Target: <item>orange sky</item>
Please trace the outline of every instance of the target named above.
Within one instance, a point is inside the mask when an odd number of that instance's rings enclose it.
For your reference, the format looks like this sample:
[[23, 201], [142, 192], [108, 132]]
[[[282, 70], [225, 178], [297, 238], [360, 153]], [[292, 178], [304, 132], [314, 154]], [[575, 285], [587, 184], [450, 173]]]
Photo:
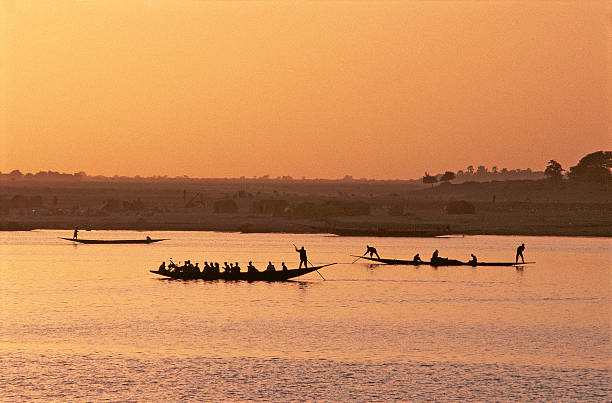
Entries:
[[175, 0], [123, 1], [82, 0], [32, 1], [4, 0], [0, 9], [0, 172], [48, 170], [110, 175], [186, 175], [197, 177], [280, 176], [337, 178], [346, 175], [373, 178], [416, 178], [427, 172], [463, 169], [468, 165], [542, 169], [551, 157], [567, 168], [588, 152], [611, 148], [612, 7], [608, 1], [322, 1], [206, 1]]

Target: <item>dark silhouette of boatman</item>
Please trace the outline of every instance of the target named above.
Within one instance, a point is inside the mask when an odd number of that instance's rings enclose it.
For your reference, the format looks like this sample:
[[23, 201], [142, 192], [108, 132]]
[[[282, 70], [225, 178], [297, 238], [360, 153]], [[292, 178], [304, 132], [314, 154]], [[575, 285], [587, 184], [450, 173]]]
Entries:
[[77, 239], [78, 235], [78, 227], [76, 227], [73, 234], [73, 239]]
[[517, 249], [515, 263], [519, 263], [518, 262], [519, 255], [522, 260], [523, 264], [524, 262], [523, 252], [525, 249], [525, 245], [523, 242]]
[[477, 265], [477, 257], [473, 254], [471, 254], [471, 258], [473, 258], [468, 262], [473, 265]]
[[433, 261], [439, 258], [439, 251], [436, 249], [433, 253], [431, 259], [431, 261]]
[[368, 254], [368, 253], [370, 254], [370, 258], [372, 258], [374, 254], [380, 259], [380, 257], [378, 253], [377, 252], [376, 248], [372, 246], [366, 245], [367, 248], [365, 253], [362, 255], [364, 256]]
[[298, 268], [299, 270], [302, 266], [303, 263], [304, 265], [304, 267], [307, 268], [307, 262], [308, 262], [306, 250], [305, 249], [303, 245], [299, 250], [297, 247], [295, 247], [296, 253], [297, 251], [300, 255], [300, 263]]
[[420, 254], [418, 253], [414, 256], [413, 261], [416, 262], [422, 262], [421, 257], [420, 259]]

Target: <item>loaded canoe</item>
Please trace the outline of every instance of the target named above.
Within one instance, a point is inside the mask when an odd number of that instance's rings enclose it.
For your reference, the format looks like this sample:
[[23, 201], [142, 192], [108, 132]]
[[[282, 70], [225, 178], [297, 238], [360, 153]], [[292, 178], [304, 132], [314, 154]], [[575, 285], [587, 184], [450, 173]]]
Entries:
[[233, 281], [265, 281], [269, 282], [284, 281], [307, 274], [319, 269], [336, 264], [335, 262], [328, 264], [299, 269], [278, 270], [276, 271], [244, 272], [229, 274], [231, 273], [200, 273], [196, 274], [188, 273], [177, 273], [166, 270], [165, 271], [155, 270], [150, 270], [150, 272], [156, 274], [173, 279], [188, 280], [197, 280], [214, 281], [218, 280]]
[[439, 258], [434, 261], [419, 261], [409, 260], [393, 259], [373, 258], [362, 256], [351, 255], [351, 256], [379, 263], [391, 265], [412, 265], [419, 266], [417, 265], [441, 266], [470, 266], [474, 267], [479, 266], [518, 266], [536, 263], [534, 262], [517, 263], [513, 262], [477, 262], [476, 264], [469, 262], [463, 262], [458, 260], [443, 258]]
[[59, 237], [62, 239], [79, 243], [86, 244], [148, 244], [163, 241], [168, 239], [150, 239], [128, 240], [107, 240], [85, 239], [79, 239]]

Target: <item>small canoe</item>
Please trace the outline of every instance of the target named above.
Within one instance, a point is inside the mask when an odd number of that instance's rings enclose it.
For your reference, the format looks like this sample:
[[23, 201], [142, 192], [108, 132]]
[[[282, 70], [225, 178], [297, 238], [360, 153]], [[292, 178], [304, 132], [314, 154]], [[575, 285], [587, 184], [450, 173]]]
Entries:
[[452, 259], [440, 258], [434, 261], [420, 261], [408, 260], [394, 259], [372, 258], [364, 256], [351, 255], [351, 256], [379, 263], [391, 265], [426, 265], [438, 267], [439, 266], [470, 266], [474, 267], [479, 266], [520, 266], [528, 264], [532, 264], [536, 262], [517, 263], [513, 262], [477, 262], [476, 264], [469, 262], [464, 262]]
[[197, 280], [214, 281], [218, 280], [231, 281], [265, 281], [269, 282], [284, 281], [307, 274], [319, 269], [336, 264], [332, 263], [318, 266], [312, 266], [307, 268], [270, 271], [230, 273], [199, 273], [195, 274], [189, 273], [177, 273], [169, 271], [150, 270], [151, 273], [174, 279], [185, 280]]
[[74, 242], [85, 244], [148, 244], [163, 241], [168, 239], [149, 239], [127, 240], [107, 240], [85, 239], [79, 239], [59, 237], [62, 239]]

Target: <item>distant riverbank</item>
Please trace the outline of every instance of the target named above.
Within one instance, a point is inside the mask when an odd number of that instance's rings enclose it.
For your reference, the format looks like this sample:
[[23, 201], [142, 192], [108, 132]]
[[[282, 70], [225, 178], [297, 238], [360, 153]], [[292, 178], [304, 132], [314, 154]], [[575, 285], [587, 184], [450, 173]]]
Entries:
[[352, 232], [360, 236], [413, 236], [417, 237], [452, 234], [478, 235], [578, 236], [601, 237], [612, 237], [612, 228], [609, 217], [604, 217], [607, 209], [589, 209], [581, 214], [546, 215], [535, 212], [530, 214], [489, 212], [470, 215], [449, 216], [420, 214], [417, 221], [414, 217], [355, 217], [325, 221], [307, 220], [289, 220], [279, 217], [235, 216], [201, 216], [197, 219], [183, 218], [122, 216], [114, 217], [21, 217], [17, 220], [6, 217], [0, 220], [0, 231], [23, 231], [41, 229], [60, 229], [71, 233], [78, 226], [83, 233], [89, 230], [183, 231], [200, 231], [262, 233], [294, 233], [298, 234], [317, 233], [334, 233], [341, 234]]
[[[5, 202], [0, 210], [0, 230], [60, 229], [70, 231], [74, 229], [161, 231], [169, 230], [259, 233], [350, 233], [371, 236], [456, 234], [481, 235], [586, 236], [612, 237], [612, 189], [605, 184], [569, 183], [559, 184], [541, 181], [508, 181], [477, 183], [447, 184], [421, 189], [400, 182], [272, 183], [243, 183], [239, 181], [225, 181], [205, 183], [89, 183], [62, 185], [16, 183], [0, 185], [0, 195]], [[467, 208], [463, 211], [452, 211], [449, 207], [454, 203]]]

